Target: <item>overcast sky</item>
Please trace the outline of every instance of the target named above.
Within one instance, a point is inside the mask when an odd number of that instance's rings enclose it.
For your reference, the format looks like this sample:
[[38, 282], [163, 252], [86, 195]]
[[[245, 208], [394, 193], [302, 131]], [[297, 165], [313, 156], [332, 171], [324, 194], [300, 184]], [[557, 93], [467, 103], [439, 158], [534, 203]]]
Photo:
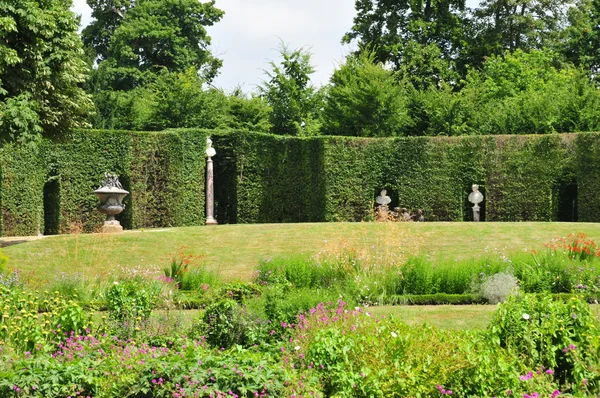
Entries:
[[[269, 69], [268, 61], [278, 59], [278, 48], [282, 40], [292, 48], [307, 47], [313, 55], [312, 63], [318, 71], [312, 75], [312, 82], [317, 85], [325, 84], [336, 66], [351, 49], [347, 46], [341, 46], [341, 37], [351, 29], [355, 13], [354, 0], [216, 0], [216, 6], [226, 12], [224, 18], [214, 26], [207, 28], [212, 39], [212, 52], [224, 61], [221, 70], [213, 84], [226, 90], [230, 90], [240, 84], [245, 92], [251, 91], [266, 78], [263, 69]], [[91, 11], [84, 0], [74, 0], [73, 10], [82, 17], [82, 27], [91, 22]]]

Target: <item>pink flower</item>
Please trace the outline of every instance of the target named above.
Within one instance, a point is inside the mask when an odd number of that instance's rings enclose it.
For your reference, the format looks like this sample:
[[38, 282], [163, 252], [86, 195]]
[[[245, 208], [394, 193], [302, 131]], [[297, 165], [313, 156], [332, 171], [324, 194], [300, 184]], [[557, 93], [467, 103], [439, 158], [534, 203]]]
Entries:
[[554, 373], [555, 372], [551, 369], [547, 369], [545, 372], [546, 374], [553, 375]]
[[561, 394], [559, 390], [553, 390], [555, 391], [551, 394], [551, 398], [555, 398], [559, 396]]
[[521, 376], [519, 377], [521, 381], [525, 381], [530, 379], [534, 376], [533, 375], [531, 371], [526, 374], [527, 375]]

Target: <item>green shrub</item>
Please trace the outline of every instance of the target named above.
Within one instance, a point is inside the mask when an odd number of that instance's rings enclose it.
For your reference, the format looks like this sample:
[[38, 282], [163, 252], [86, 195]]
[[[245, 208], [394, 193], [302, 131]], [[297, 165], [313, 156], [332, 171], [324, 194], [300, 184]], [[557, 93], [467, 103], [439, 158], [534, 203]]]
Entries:
[[225, 299], [210, 305], [205, 311], [202, 318], [202, 323], [199, 329], [199, 333], [202, 333], [207, 343], [213, 347], [220, 348], [228, 348], [235, 344], [242, 344], [244, 341], [244, 335], [248, 320], [247, 314], [241, 306], [234, 300]]
[[0, 249], [0, 274], [4, 274], [7, 268], [9, 258], [3, 252], [1, 248]]
[[106, 293], [106, 300], [110, 318], [120, 323], [127, 329], [132, 330], [139, 326], [140, 322], [148, 319], [152, 310], [155, 306], [157, 297], [160, 291], [160, 286], [155, 282], [148, 281], [139, 277], [128, 279], [118, 280], [108, 287]]
[[530, 370], [518, 355], [489, 342], [482, 333], [472, 332], [441, 331], [426, 325], [409, 327], [393, 317], [375, 318], [363, 309], [350, 310], [341, 301], [334, 309], [319, 305], [300, 318], [300, 329], [292, 336], [295, 345], [293, 355], [295, 367], [301, 369], [310, 369], [319, 376], [324, 396], [390, 397], [407, 397], [452, 395], [461, 397], [478, 396], [482, 397], [505, 396], [510, 389], [516, 397], [534, 391], [547, 397], [558, 388], [549, 374], [531, 374], [531, 380], [521, 382], [519, 376], [527, 374]]
[[250, 282], [248, 283], [240, 282], [235, 283], [230, 283], [219, 288], [215, 293], [216, 297], [221, 298], [230, 299], [235, 301], [241, 304], [248, 300], [261, 294], [261, 288], [260, 286]]
[[199, 266], [194, 268], [183, 274], [183, 277], [181, 281], [180, 289], [185, 290], [198, 290], [206, 291], [210, 288], [218, 287], [221, 282], [219, 274], [203, 266]]
[[[18, 288], [8, 288], [0, 285], [0, 307], [2, 311], [0, 322], [0, 342], [19, 352], [39, 350], [46, 349], [48, 344], [53, 345], [66, 339], [73, 333], [78, 334], [84, 333], [92, 327], [91, 314], [86, 311], [75, 302], [62, 296], [57, 292], [43, 300], [32, 292], [27, 293]], [[39, 313], [40, 308], [45, 308], [45, 312]]]
[[509, 296], [518, 294], [519, 290], [518, 280], [515, 276], [508, 272], [491, 275], [482, 282], [481, 293], [482, 297], [490, 304], [496, 304], [505, 301]]
[[500, 305], [488, 328], [488, 334], [495, 343], [514, 352], [523, 357], [527, 365], [535, 369], [541, 366], [542, 370], [551, 369], [554, 373], [554, 377], [562, 385], [569, 387], [576, 394], [600, 389], [600, 377], [596, 370], [599, 359], [600, 339], [598, 320], [594, 316], [588, 304], [580, 298], [573, 297], [566, 301], [553, 300], [551, 296], [527, 295], [511, 296], [505, 303]]

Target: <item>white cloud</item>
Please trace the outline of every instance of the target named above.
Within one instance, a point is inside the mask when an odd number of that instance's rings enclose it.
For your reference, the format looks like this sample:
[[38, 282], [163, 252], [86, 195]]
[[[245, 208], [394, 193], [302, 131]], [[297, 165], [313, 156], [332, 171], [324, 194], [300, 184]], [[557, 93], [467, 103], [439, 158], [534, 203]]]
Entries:
[[[212, 39], [212, 51], [223, 60], [223, 66], [219, 76], [214, 80], [214, 85], [229, 90], [239, 84], [247, 91], [253, 90], [265, 77], [263, 69], [269, 69], [268, 60], [278, 60], [278, 48], [281, 40], [292, 48], [307, 47], [313, 55], [312, 62], [318, 71], [312, 76], [313, 84], [321, 85], [327, 82], [336, 65], [349, 50], [340, 43], [343, 35], [350, 30], [355, 13], [353, 0], [216, 0], [216, 6], [226, 12], [224, 18], [214, 26], [207, 29]], [[84, 0], [74, 0], [73, 12], [82, 16], [82, 28], [91, 22], [91, 10]]]

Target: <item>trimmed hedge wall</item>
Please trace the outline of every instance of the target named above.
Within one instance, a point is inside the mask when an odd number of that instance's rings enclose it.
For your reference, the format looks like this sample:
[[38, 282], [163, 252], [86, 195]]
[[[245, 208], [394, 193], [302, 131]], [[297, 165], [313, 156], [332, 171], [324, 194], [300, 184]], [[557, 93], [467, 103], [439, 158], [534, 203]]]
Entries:
[[248, 223], [299, 222], [322, 221], [324, 213], [324, 164], [321, 159], [323, 151], [323, 139], [311, 138], [291, 138], [264, 134], [235, 132], [216, 134], [213, 139], [217, 153], [214, 159], [215, 165], [215, 195], [217, 220], [222, 223]]
[[53, 151], [55, 168], [58, 180], [58, 193], [60, 213], [58, 231], [69, 232], [74, 228], [89, 232], [96, 230], [106, 218], [95, 209], [99, 201], [92, 191], [98, 188], [106, 171], [117, 173], [124, 187], [130, 194], [125, 199], [126, 208], [119, 218], [125, 229], [193, 225], [201, 225], [204, 220], [204, 186], [206, 131], [198, 130], [170, 130], [162, 132], [88, 131], [76, 132], [61, 143], [56, 144]]
[[99, 187], [106, 171], [119, 174], [123, 187], [132, 193], [125, 198], [126, 209], [119, 217], [122, 224], [126, 229], [136, 228], [199, 225], [204, 223], [205, 150], [207, 131], [198, 129], [156, 132], [97, 131], [93, 130], [75, 131], [57, 142], [44, 141], [38, 149], [7, 144], [0, 152], [0, 205], [1, 209], [0, 230], [2, 235], [34, 235], [40, 233], [50, 234], [76, 232], [92, 232], [98, 230], [106, 218], [96, 210], [99, 201], [93, 191]]
[[38, 147], [10, 145], [0, 148], [0, 235], [10, 235], [14, 236], [37, 235], [44, 232], [44, 186], [46, 182], [46, 159], [48, 148], [44, 143]]
[[212, 135], [217, 154], [215, 158], [215, 192], [217, 220], [222, 223], [357, 221], [373, 219], [374, 198], [381, 189], [387, 189], [392, 201], [390, 205], [424, 210], [426, 221], [466, 221], [471, 219], [471, 204], [466, 200], [472, 183], [478, 183], [486, 198], [482, 206], [482, 219], [489, 221], [600, 221], [600, 133], [589, 133], [531, 136], [483, 136], [384, 138], [322, 137], [299, 138], [236, 131], [230, 132], [195, 129], [175, 129], [161, 132], [75, 131], [58, 142], [45, 141], [37, 148], [7, 145], [0, 152], [0, 230], [2, 235], [30, 235], [40, 233], [91, 232], [101, 227], [104, 217], [96, 211], [98, 201], [93, 192], [100, 184], [106, 171], [118, 173], [124, 186], [131, 194], [125, 198], [126, 209], [119, 218], [126, 229], [204, 224], [205, 150], [206, 135]]
[[[591, 152], [581, 141], [593, 139], [600, 143], [598, 134], [581, 134], [576, 141], [574, 134], [534, 136], [509, 136], [421, 137], [378, 139], [343, 137], [323, 137], [307, 138], [285, 137], [239, 132], [216, 135], [215, 144], [218, 153], [215, 158], [217, 215], [220, 223], [335, 221], [359, 221], [372, 219], [374, 199], [381, 189], [386, 189], [392, 200], [391, 206], [407, 207], [412, 210], [423, 209], [427, 221], [470, 221], [472, 214], [467, 198], [472, 183], [478, 183], [486, 197], [482, 212], [483, 219], [489, 221], [536, 221], [569, 220], [566, 215], [573, 214], [573, 201], [567, 197], [571, 193], [562, 188], [582, 180], [582, 169], [594, 163], [591, 159], [600, 159], [600, 152]], [[592, 199], [593, 193], [587, 193], [578, 202], [600, 203], [600, 199]], [[592, 220], [589, 214], [582, 214], [580, 221]], [[595, 175], [600, 174], [600, 166], [596, 166]], [[589, 186], [598, 186], [595, 179]], [[600, 219], [600, 208], [595, 213]], [[577, 156], [589, 158], [577, 160]]]

